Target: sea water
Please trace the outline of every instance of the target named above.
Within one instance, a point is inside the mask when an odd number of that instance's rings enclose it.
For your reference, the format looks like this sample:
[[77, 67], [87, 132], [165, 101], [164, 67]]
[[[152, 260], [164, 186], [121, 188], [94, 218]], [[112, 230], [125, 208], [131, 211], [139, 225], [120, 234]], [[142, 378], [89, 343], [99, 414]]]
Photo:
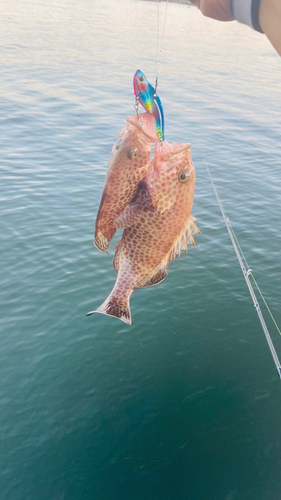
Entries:
[[[279, 500], [281, 496], [281, 385], [204, 166], [206, 160], [223, 204], [245, 256], [276, 319], [281, 325], [281, 188], [280, 101], [281, 61], [265, 36], [237, 23], [219, 23], [203, 17], [197, 9], [178, 4], [169, 4], [162, 49], [158, 90], [164, 107], [167, 141], [190, 142], [197, 178], [193, 212], [202, 234], [195, 237], [197, 245], [170, 265], [168, 277], [159, 286], [135, 291], [131, 299], [132, 327], [104, 315], [85, 316], [88, 311], [97, 308], [108, 295], [117, 277], [112, 265], [113, 248], [121, 233], [114, 238], [109, 255], [101, 253], [93, 246], [94, 226], [111, 149], [127, 116], [135, 113], [132, 80], [136, 69], [141, 69], [153, 84], [157, 42], [158, 4], [139, 0], [2, 0], [0, 7], [0, 95], [1, 223], [0, 450], [0, 500]], [[264, 306], [263, 311], [277, 351], [281, 357], [281, 340]], [[160, 36], [164, 22], [165, 2], [160, 8]]]

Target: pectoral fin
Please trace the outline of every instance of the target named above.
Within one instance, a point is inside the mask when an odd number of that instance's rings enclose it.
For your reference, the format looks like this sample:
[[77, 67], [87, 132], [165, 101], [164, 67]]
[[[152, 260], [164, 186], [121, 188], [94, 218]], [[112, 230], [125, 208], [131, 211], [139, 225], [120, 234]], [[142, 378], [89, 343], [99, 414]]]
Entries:
[[125, 206], [125, 207], [115, 218], [113, 224], [114, 227], [118, 229], [128, 228], [138, 220], [141, 212], [139, 205], [140, 204], [133, 204], [135, 203]]
[[170, 189], [166, 193], [165, 191], [161, 192], [162, 191], [151, 186], [149, 186], [149, 192], [152, 203], [155, 209], [156, 210], [161, 212], [162, 213], [166, 210], [170, 209], [172, 207], [176, 200], [176, 194], [174, 190]]
[[136, 184], [140, 182], [146, 175], [148, 170], [149, 164], [147, 164], [135, 170], [131, 176], [130, 178], [129, 176], [128, 182], [131, 184]]

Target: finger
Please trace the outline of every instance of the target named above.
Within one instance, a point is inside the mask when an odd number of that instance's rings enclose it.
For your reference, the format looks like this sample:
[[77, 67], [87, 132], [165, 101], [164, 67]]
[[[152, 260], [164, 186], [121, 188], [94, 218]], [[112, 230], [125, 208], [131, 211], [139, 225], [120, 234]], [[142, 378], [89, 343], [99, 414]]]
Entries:
[[201, 9], [203, 14], [208, 17], [221, 21], [229, 21], [234, 20], [234, 18], [232, 14], [230, 4], [230, 0], [216, 0], [215, 2], [212, 0], [205, 0], [203, 1], [202, 2]]
[[190, 0], [191, 3], [195, 5], [200, 9], [200, 0]]

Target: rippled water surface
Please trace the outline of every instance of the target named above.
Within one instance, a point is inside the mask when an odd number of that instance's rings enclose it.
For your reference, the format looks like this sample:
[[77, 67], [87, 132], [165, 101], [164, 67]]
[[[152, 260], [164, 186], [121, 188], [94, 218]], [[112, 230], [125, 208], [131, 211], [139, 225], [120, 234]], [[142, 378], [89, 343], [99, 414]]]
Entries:
[[[203, 18], [197, 9], [170, 3], [163, 45], [159, 90], [165, 111], [167, 140], [191, 142], [197, 180], [193, 211], [202, 234], [196, 237], [197, 246], [170, 265], [169, 276], [159, 286], [135, 291], [131, 300], [133, 323], [131, 327], [100, 314], [88, 318], [85, 313], [99, 306], [111, 290], [116, 277], [111, 256], [100, 253], [92, 244], [95, 221], [111, 148], [127, 116], [134, 113], [132, 77], [138, 67], [153, 81], [157, 34], [157, 3], [138, 0], [38, 0], [30, 1], [2, 0], [0, 7], [0, 53], [1, 231], [0, 444], [0, 500], [279, 500], [281, 496], [281, 385], [205, 170], [205, 158], [244, 253], [279, 324], [281, 320], [281, 223], [280, 212], [281, 190], [280, 101], [281, 61], [265, 37], [237, 23], [222, 24]], [[264, 311], [279, 356], [281, 356], [281, 339]]]

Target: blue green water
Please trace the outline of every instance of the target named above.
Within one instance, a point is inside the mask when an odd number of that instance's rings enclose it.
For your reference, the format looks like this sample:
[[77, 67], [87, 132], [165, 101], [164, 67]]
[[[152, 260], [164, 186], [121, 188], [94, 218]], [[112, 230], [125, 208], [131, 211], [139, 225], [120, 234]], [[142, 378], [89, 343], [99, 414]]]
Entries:
[[[281, 61], [265, 37], [237, 23], [222, 24], [203, 18], [197, 9], [177, 4], [169, 4], [160, 69], [159, 92], [165, 109], [167, 141], [191, 142], [197, 180], [193, 211], [202, 234], [196, 237], [197, 246], [171, 264], [167, 279], [156, 287], [134, 291], [131, 301], [133, 323], [131, 327], [100, 314], [87, 318], [85, 313], [99, 306], [111, 290], [116, 277], [111, 256], [100, 253], [92, 244], [95, 221], [111, 148], [128, 115], [134, 114], [133, 75], [138, 67], [153, 81], [157, 34], [157, 3], [138, 0], [40, 0], [30, 1], [2, 0], [0, 7], [0, 101], [1, 214], [0, 459], [0, 500], [279, 500], [281, 496], [281, 385], [205, 170], [203, 155], [208, 163], [222, 201], [248, 261], [279, 325], [281, 321], [281, 189], [280, 102]], [[281, 339], [264, 311], [277, 351], [281, 357]]]

